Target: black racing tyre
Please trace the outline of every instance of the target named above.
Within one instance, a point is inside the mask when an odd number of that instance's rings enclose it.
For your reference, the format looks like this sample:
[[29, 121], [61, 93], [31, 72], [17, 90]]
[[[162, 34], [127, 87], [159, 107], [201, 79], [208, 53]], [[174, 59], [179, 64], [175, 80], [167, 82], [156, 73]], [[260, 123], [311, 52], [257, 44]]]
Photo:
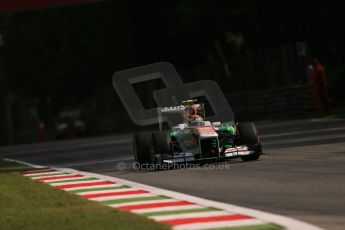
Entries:
[[133, 139], [134, 151], [134, 155], [135, 161], [136, 161], [140, 164], [147, 164], [152, 162], [151, 151], [151, 145], [152, 137], [151, 133], [135, 133]]
[[247, 123], [242, 123], [238, 124], [237, 128], [239, 133], [240, 143], [240, 144], [245, 145], [253, 145], [258, 143], [258, 141], [256, 129], [254, 124], [249, 122]]
[[249, 155], [242, 156], [241, 159], [244, 161], [252, 161], [257, 160], [259, 159], [262, 152], [261, 147], [261, 146], [259, 143], [250, 147], [250, 150], [255, 150], [255, 152]]
[[171, 139], [168, 133], [169, 132], [163, 131], [161, 132], [154, 132], [152, 135], [152, 139], [154, 154], [160, 156], [160, 162], [157, 163], [163, 163], [161, 162], [165, 159], [168, 159], [171, 154]]
[[245, 145], [248, 146], [249, 150], [255, 150], [255, 153], [248, 155], [240, 157], [243, 161], [258, 160], [260, 156], [262, 151], [261, 149], [261, 145], [259, 142], [258, 136], [257, 135], [257, 131], [254, 124], [249, 122], [247, 123], [242, 123], [238, 124], [237, 128], [239, 133], [239, 141], [241, 145]]

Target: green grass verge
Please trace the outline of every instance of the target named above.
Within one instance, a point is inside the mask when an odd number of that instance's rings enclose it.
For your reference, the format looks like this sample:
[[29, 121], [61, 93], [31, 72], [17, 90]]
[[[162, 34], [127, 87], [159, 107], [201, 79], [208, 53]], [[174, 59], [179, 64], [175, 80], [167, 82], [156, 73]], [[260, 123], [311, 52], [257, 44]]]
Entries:
[[55, 189], [46, 184], [32, 180], [18, 173], [20, 171], [28, 170], [29, 167], [16, 164], [12, 162], [7, 162], [0, 160], [0, 229], [169, 229], [169, 226], [157, 223], [145, 217], [113, 209], [94, 202], [88, 201], [83, 198], [61, 190]]

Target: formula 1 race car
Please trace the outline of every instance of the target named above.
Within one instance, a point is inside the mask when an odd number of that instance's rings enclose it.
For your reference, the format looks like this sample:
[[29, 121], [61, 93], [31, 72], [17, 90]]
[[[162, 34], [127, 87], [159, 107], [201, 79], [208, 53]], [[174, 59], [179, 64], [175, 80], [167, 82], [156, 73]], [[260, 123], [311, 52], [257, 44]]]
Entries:
[[[170, 164], [194, 161], [202, 161], [216, 159], [223, 159], [240, 157], [243, 161], [258, 160], [263, 151], [257, 131], [253, 123], [236, 123], [232, 121], [226, 122], [212, 122], [204, 120], [205, 115], [204, 104], [189, 103], [178, 106], [159, 108], [158, 117], [161, 131], [155, 132], [146, 132], [134, 134], [133, 143], [134, 141], [134, 159], [140, 164]], [[177, 123], [166, 131], [162, 131], [162, 126], [163, 116], [172, 116], [172, 120]]]

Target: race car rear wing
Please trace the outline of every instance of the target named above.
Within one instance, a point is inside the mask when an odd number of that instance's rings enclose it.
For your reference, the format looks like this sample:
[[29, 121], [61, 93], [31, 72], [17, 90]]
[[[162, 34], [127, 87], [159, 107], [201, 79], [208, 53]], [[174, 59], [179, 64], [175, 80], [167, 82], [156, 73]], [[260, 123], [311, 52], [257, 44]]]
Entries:
[[196, 108], [197, 112], [201, 117], [205, 117], [205, 113], [204, 104], [202, 103], [194, 104], [195, 100], [189, 100], [181, 102], [183, 103], [183, 104], [175, 106], [163, 107], [158, 107], [157, 110], [158, 116], [159, 130], [162, 131], [162, 125], [164, 121], [168, 123], [169, 127], [171, 128], [180, 124], [186, 122], [185, 112], [187, 108], [192, 107], [192, 106]]

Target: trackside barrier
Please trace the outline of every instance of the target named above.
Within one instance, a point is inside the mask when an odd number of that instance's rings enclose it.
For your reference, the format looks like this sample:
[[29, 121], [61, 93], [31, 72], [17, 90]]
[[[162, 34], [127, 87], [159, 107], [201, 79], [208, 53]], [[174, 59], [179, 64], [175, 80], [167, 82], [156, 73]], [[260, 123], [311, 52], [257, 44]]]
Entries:
[[38, 119], [37, 122], [37, 142], [42, 142], [46, 141], [46, 136], [45, 131], [46, 133], [45, 126], [45, 125], [41, 119]]
[[238, 117], [244, 117], [248, 118], [261, 117], [265, 116], [270, 117], [277, 115], [297, 115], [303, 113], [321, 111], [322, 106], [317, 96], [317, 93], [315, 89], [309, 85], [293, 85], [288, 87], [272, 89], [264, 91], [255, 91], [231, 94], [226, 95], [229, 102]]

